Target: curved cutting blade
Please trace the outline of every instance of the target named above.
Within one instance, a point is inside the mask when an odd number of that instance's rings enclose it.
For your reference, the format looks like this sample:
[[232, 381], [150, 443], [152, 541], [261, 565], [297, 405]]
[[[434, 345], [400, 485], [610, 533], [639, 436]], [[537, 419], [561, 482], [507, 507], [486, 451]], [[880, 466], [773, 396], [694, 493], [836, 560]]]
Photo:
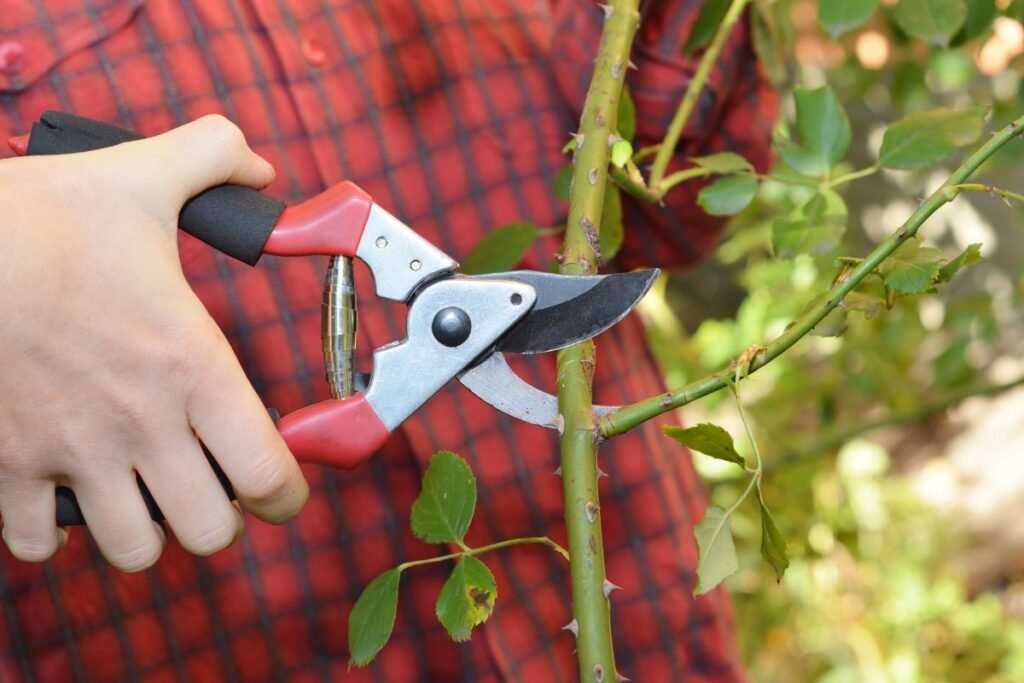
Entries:
[[507, 272], [474, 277], [515, 280], [533, 286], [537, 294], [537, 301], [532, 310], [498, 342], [496, 350], [525, 354], [553, 351], [595, 336], [617, 323], [639, 302], [649, 289], [659, 273], [658, 268], [639, 271], [599, 276], [571, 276], [528, 271]]
[[[557, 430], [561, 428], [557, 398], [529, 384], [513, 371], [501, 353], [494, 353], [481, 363], [463, 371], [458, 376], [461, 383], [482, 400], [508, 415], [525, 422]], [[594, 405], [593, 412], [596, 417], [602, 417], [618, 410], [622, 407]]]

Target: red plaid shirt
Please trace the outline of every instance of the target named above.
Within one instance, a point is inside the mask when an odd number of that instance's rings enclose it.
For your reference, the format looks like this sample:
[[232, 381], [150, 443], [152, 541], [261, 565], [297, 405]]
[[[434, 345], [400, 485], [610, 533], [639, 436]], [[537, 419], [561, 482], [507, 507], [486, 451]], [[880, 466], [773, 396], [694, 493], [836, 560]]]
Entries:
[[[346, 178], [357, 181], [380, 203], [456, 258], [464, 257], [487, 230], [519, 218], [550, 226], [565, 221], [566, 207], [552, 192], [552, 178], [567, 160], [559, 151], [577, 121], [601, 27], [602, 11], [590, 0], [1, 0], [0, 5], [0, 139], [24, 131], [46, 109], [63, 110], [154, 134], [209, 112], [221, 112], [241, 126], [254, 148], [279, 170], [270, 193], [293, 202]], [[106, 566], [84, 530], [73, 530], [69, 546], [44, 566], [19, 563], [0, 550], [0, 678], [4, 681], [306, 681], [556, 681], [576, 678], [573, 636], [559, 629], [571, 619], [567, 563], [546, 548], [526, 546], [485, 556], [498, 580], [495, 613], [467, 644], [453, 645], [435, 619], [433, 605], [449, 567], [434, 565], [405, 572], [394, 636], [372, 667], [347, 670], [347, 617], [354, 600], [373, 577], [400, 562], [447, 551], [418, 541], [408, 532], [408, 513], [430, 454], [448, 448], [467, 458], [478, 479], [480, 504], [467, 541], [475, 546], [510, 537], [546, 534], [565, 542], [556, 440], [551, 432], [507, 418], [452, 382], [402, 427], [370, 465], [350, 473], [305, 467], [312, 491], [307, 509], [291, 524], [276, 528], [250, 519], [243, 542], [208, 559], [191, 557], [172, 541], [153, 570], [129, 576]], [[691, 530], [706, 503], [687, 456], [652, 424], [610, 441], [601, 449], [603, 513], [609, 577], [625, 588], [611, 599], [620, 672], [638, 681], [742, 681], [726, 595], [692, 598], [696, 552]], [[265, 401], [285, 413], [326, 396], [319, 340], [322, 259], [264, 259], [256, 269], [241, 265], [184, 236], [181, 261], [194, 288], [225, 331]], [[728, 43], [684, 138], [678, 159], [730, 147], [763, 164], [776, 101], [760, 79], [745, 28]], [[659, 139], [695, 65], [679, 49], [702, 3], [679, 0], [648, 1], [628, 77], [638, 108], [640, 145]], [[693, 190], [682, 189], [663, 207], [628, 204], [627, 239], [617, 267], [686, 265], [709, 249], [718, 229], [693, 203]], [[634, 402], [663, 388], [637, 320], [628, 319], [598, 340], [597, 402]], [[363, 300], [359, 332], [365, 366], [370, 349], [402, 336], [404, 308]], [[522, 376], [548, 391], [554, 388], [554, 354], [516, 362]], [[560, 240], [556, 235], [535, 244], [521, 266], [544, 270]], [[360, 291], [373, 292], [363, 271]]]

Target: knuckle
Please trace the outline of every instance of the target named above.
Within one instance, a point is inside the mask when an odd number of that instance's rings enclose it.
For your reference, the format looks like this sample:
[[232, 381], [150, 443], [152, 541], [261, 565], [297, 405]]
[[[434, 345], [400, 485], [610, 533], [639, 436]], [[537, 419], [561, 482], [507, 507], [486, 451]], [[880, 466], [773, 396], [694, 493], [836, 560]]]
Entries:
[[243, 485], [245, 494], [248, 498], [258, 501], [271, 501], [276, 500], [287, 495], [293, 486], [290, 468], [284, 458], [264, 456], [252, 459], [253, 464], [250, 468]]
[[43, 562], [51, 558], [59, 548], [58, 538], [55, 532], [49, 538], [35, 537], [20, 537], [12, 535], [5, 528], [4, 538], [12, 555], [19, 560], [27, 562]]
[[225, 150], [230, 154], [236, 154], [241, 151], [247, 149], [247, 145], [244, 135], [239, 127], [227, 118], [219, 114], [213, 114], [205, 116], [201, 119], [211, 132], [222, 144]]
[[156, 562], [162, 551], [162, 545], [157, 539], [147, 540], [138, 541], [125, 547], [106, 553], [106, 558], [110, 564], [121, 570], [129, 573], [138, 572], [152, 567]]
[[188, 538], [179, 538], [184, 548], [193, 554], [204, 556], [212, 554], [229, 546], [239, 537], [241, 529], [241, 517], [234, 512], [233, 508], [194, 535]]

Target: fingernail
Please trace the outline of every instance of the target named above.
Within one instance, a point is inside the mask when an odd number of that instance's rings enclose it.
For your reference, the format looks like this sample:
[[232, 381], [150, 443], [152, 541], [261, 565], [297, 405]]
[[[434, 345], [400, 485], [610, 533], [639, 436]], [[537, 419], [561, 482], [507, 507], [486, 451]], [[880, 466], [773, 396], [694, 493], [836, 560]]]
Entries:
[[165, 544], [167, 540], [167, 536], [166, 531], [161, 524], [157, 522], [153, 522], [154, 527], [157, 533], [160, 537], [162, 544]]
[[57, 530], [59, 537], [58, 545], [58, 549], [64, 548], [67, 544], [69, 540], [70, 534], [69, 529], [65, 527], [58, 527]]

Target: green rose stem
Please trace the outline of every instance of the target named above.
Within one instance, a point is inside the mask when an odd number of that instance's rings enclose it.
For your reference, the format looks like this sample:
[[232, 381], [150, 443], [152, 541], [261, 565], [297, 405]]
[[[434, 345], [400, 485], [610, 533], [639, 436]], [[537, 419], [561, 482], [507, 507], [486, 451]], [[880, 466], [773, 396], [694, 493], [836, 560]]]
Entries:
[[603, 418], [600, 423], [600, 433], [604, 438], [620, 434], [648, 420], [718, 391], [727, 385], [727, 378], [737, 379], [740, 361], [749, 361], [749, 370], [744, 377], [762, 367], [780, 355], [813, 330], [815, 326], [842, 302], [844, 297], [872, 272], [903, 243], [915, 235], [924, 222], [945, 204], [953, 200], [960, 192], [973, 190], [975, 186], [963, 184], [994, 153], [1023, 132], [1024, 120], [1022, 115], [993, 136], [990, 140], [969, 156], [945, 183], [929, 196], [900, 228], [882, 242], [857, 266], [837, 281], [821, 302], [802, 315], [779, 337], [744, 358], [735, 360], [723, 371], [690, 383], [680, 388], [624, 407], [618, 411]]
[[709, 77], [712, 68], [733, 28], [740, 18], [749, 0], [732, 0], [731, 4], [718, 27], [712, 40], [703, 55], [697, 69], [669, 126], [664, 139], [660, 144], [654, 161], [652, 165], [648, 185], [656, 192], [664, 192], [663, 180], [668, 166], [685, 126], [697, 103], [700, 94]]
[[[568, 627], [575, 635], [580, 677], [584, 683], [599, 683], [616, 681], [610, 614], [598, 496], [597, 430], [592, 408], [592, 380], [595, 364], [595, 350], [592, 341], [587, 341], [559, 351], [557, 386], [559, 410], [563, 422], [560, 449], [571, 578], [573, 620]], [[629, 61], [630, 47], [639, 22], [638, 0], [612, 0], [604, 7], [605, 21], [595, 66], [575, 140], [574, 164], [567, 229], [559, 261], [562, 274], [595, 274], [599, 258], [599, 235], [609, 162], [609, 137], [617, 128], [618, 106]]]

